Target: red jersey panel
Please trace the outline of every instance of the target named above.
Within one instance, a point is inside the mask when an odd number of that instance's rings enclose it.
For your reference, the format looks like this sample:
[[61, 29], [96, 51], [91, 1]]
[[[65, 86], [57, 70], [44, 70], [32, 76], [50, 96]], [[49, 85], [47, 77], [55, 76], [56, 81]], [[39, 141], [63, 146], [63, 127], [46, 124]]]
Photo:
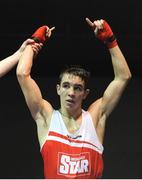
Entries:
[[102, 157], [103, 147], [99, 141], [90, 115], [87, 111], [82, 111], [82, 123], [80, 128], [77, 132], [73, 134], [69, 133], [66, 127], [59, 111], [54, 111], [53, 114], [50, 127], [47, 136], [46, 140], [41, 149], [41, 153], [43, 158], [44, 164], [44, 172], [45, 178], [63, 179], [72, 178], [70, 179], [76, 178], [83, 179], [87, 178], [87, 179], [91, 178], [95, 179], [96, 178], [101, 178], [102, 173], [103, 169], [103, 162]]

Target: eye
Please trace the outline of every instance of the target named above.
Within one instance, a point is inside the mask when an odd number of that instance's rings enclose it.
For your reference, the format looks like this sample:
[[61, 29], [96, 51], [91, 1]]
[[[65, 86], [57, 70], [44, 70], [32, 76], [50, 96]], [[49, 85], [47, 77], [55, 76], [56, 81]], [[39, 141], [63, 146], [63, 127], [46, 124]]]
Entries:
[[64, 83], [62, 86], [62, 87], [67, 89], [68, 88], [71, 86], [67, 83]]
[[83, 91], [83, 87], [79, 86], [75, 86], [74, 89], [76, 91], [81, 91], [79, 92]]

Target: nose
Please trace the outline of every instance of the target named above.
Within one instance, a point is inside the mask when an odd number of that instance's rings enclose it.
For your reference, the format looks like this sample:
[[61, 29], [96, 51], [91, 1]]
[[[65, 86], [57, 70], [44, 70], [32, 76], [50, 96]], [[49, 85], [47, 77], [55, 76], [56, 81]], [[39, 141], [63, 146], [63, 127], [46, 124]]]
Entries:
[[70, 87], [68, 94], [70, 96], [74, 96], [75, 92], [73, 87]]

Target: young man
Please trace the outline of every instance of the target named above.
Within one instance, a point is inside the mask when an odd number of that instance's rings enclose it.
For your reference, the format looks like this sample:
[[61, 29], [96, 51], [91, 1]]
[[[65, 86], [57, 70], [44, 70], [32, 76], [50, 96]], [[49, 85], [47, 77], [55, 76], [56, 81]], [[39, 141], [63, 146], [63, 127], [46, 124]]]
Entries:
[[21, 46], [15, 53], [0, 61], [0, 77], [1, 77], [8, 73], [18, 62], [22, 53], [27, 45], [29, 44], [33, 45], [31, 46], [35, 54], [35, 55], [39, 53], [38, 52], [42, 46], [42, 43], [38, 44], [40, 43], [34, 43], [36, 42], [32, 39], [28, 39], [24, 41]]
[[[105, 20], [97, 20], [93, 22], [86, 18], [88, 25], [92, 28], [95, 33], [96, 37], [105, 43], [109, 50], [113, 66], [115, 76], [113, 81], [109, 84], [102, 97], [91, 104], [86, 112], [82, 108], [82, 103], [89, 93], [89, 89], [87, 89], [87, 81], [89, 77], [89, 73], [84, 69], [76, 67], [72, 67], [63, 71], [60, 76], [60, 81], [57, 85], [57, 93], [60, 97], [60, 110], [55, 110], [49, 102], [43, 99], [39, 88], [34, 80], [30, 76], [33, 60], [34, 53], [30, 45], [26, 47], [19, 61], [17, 68], [17, 77], [25, 98], [27, 104], [33, 118], [37, 125], [38, 136], [42, 155], [44, 163], [44, 172], [45, 178], [52, 178], [56, 179], [69, 178], [91, 178], [93, 179], [101, 177], [103, 170], [103, 162], [102, 158], [103, 148], [102, 144], [104, 136], [106, 120], [117, 104], [131, 76], [129, 68], [110, 27]], [[45, 32], [41, 32], [42, 26], [34, 33], [33, 38], [38, 39], [38, 41], [45, 39]], [[46, 27], [47, 39], [51, 36], [53, 28]]]

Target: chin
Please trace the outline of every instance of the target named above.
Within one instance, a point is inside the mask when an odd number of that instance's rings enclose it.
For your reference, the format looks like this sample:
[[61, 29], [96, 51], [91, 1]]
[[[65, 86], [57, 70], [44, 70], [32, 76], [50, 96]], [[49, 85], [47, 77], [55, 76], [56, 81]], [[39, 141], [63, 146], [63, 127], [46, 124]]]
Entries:
[[67, 104], [66, 107], [68, 109], [74, 109], [75, 105], [74, 107], [74, 104]]

